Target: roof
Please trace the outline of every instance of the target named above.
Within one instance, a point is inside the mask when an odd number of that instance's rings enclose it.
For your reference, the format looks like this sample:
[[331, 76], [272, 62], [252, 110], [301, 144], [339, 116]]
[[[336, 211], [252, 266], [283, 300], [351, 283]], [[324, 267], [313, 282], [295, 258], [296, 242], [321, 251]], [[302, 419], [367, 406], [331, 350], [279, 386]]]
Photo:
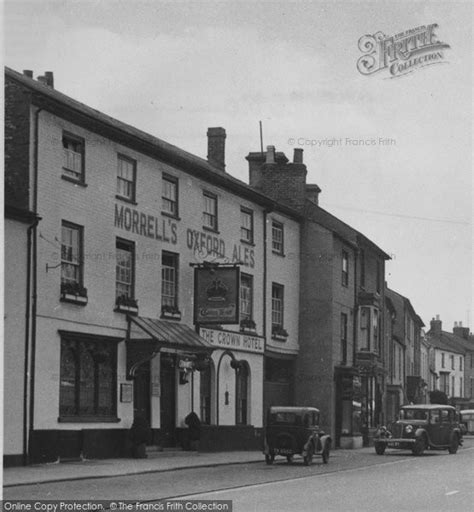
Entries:
[[322, 225], [337, 235], [337, 236], [355, 247], [359, 247], [361, 242], [380, 254], [383, 258], [387, 260], [391, 259], [389, 255], [364, 235], [355, 229], [314, 203], [308, 200], [305, 206], [305, 216], [306, 218]]
[[431, 410], [440, 408], [440, 407], [454, 410], [456, 409], [452, 406], [443, 404], [415, 404], [411, 405], [406, 405], [401, 407], [404, 409], [413, 409], [420, 410], [418, 409], [427, 410]]
[[[153, 339], [159, 342], [164, 347], [186, 350], [190, 350], [194, 352], [205, 351], [210, 351], [214, 350], [214, 346], [196, 333], [193, 329], [186, 325], [180, 323], [136, 316], [128, 316], [129, 320], [136, 325]], [[133, 342], [133, 338], [130, 340]]]
[[462, 338], [451, 333], [445, 331], [441, 331], [441, 335], [438, 336], [430, 330], [427, 334], [427, 336], [431, 345], [436, 348], [461, 354], [465, 355], [468, 350], [474, 351], [474, 343], [470, 343], [469, 341]]
[[269, 197], [257, 191], [244, 182], [234, 177], [212, 165], [206, 160], [164, 141], [141, 130], [118, 120], [84, 104], [44, 84], [26, 76], [10, 68], [5, 67], [5, 76], [18, 82], [33, 92], [33, 103], [44, 109], [49, 110], [58, 116], [87, 127], [91, 131], [113, 139], [126, 146], [175, 166], [189, 173], [214, 184], [231, 190], [235, 193], [264, 206], [269, 207], [297, 219], [301, 218], [299, 213], [287, 206], [277, 203]]
[[[416, 312], [411, 302], [408, 298], [393, 290], [387, 287], [386, 288], [386, 295], [392, 302], [392, 304], [397, 311], [397, 304], [400, 309], [402, 304], [407, 307], [411, 314], [414, 320], [418, 323], [420, 327], [424, 327], [425, 325], [420, 316]], [[404, 316], [398, 315], [397, 316], [400, 322], [404, 324]], [[396, 324], [398, 319], [395, 319]]]

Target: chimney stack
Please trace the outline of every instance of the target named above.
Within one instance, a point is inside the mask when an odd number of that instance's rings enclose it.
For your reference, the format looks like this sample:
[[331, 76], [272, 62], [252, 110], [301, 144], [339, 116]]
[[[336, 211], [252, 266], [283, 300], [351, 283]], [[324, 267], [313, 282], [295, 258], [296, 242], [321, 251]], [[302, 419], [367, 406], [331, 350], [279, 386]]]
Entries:
[[469, 338], [469, 327], [463, 327], [462, 325], [462, 321], [458, 322], [454, 322], [453, 333], [455, 335], [464, 339], [468, 340]]
[[207, 133], [208, 141], [208, 153], [207, 158], [209, 163], [217, 168], [223, 172], [225, 172], [225, 145], [226, 133], [224, 128], [220, 127], [213, 127], [208, 129]]
[[436, 336], [441, 336], [442, 328], [442, 322], [439, 318], [439, 315], [436, 315], [436, 320], [434, 317], [431, 321], [430, 324], [431, 328], [431, 332]]
[[29, 78], [33, 79], [33, 71], [31, 70], [23, 70], [23, 75]]
[[317, 205], [319, 204], [319, 194], [321, 190], [319, 186], [315, 184], [307, 184], [305, 188], [306, 195], [306, 199]]
[[46, 71], [44, 76], [45, 76], [46, 81], [46, 85], [54, 89], [54, 77], [53, 72], [49, 71]]
[[264, 163], [269, 164], [275, 164], [275, 146], [270, 146], [272, 145], [268, 146], [267, 145], [266, 162]]
[[302, 164], [303, 162], [303, 149], [301, 148], [294, 148], [294, 152], [293, 163], [298, 164]]

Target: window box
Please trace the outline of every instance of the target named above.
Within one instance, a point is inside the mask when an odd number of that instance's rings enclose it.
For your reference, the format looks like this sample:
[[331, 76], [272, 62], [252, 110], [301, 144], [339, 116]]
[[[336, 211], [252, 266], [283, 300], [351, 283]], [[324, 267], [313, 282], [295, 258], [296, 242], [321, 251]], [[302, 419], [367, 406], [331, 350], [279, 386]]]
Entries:
[[272, 326], [272, 339], [274, 339], [278, 341], [286, 341], [288, 337], [288, 333], [283, 327], [279, 326]]
[[178, 308], [173, 306], [162, 306], [161, 311], [161, 318], [177, 320], [181, 320], [182, 315]]
[[251, 333], [255, 334], [256, 332], [256, 322], [250, 319], [243, 319], [240, 323], [240, 331], [243, 332]]
[[138, 305], [137, 300], [130, 297], [124, 296], [119, 296], [116, 300], [116, 307], [114, 311], [117, 312], [132, 314], [138, 314]]
[[87, 289], [78, 283], [61, 283], [61, 295], [60, 300], [64, 302], [75, 303], [73, 304], [84, 305], [88, 304]]

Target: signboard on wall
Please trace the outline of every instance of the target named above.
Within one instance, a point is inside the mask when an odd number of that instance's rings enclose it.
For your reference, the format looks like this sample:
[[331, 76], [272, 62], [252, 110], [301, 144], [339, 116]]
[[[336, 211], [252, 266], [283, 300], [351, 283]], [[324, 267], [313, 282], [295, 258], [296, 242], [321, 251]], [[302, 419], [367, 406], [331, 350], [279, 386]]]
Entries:
[[204, 328], [200, 327], [199, 332], [200, 336], [217, 348], [264, 354], [264, 338], [260, 336], [222, 330]]
[[194, 282], [194, 324], [235, 324], [239, 323], [239, 296], [240, 270], [238, 266], [227, 267], [209, 266], [195, 267]]

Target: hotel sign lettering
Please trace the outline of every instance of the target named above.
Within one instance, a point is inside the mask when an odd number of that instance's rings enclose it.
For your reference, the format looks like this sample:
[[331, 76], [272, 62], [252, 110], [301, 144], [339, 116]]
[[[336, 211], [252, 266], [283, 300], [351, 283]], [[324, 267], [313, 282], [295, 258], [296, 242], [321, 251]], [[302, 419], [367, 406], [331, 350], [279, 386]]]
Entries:
[[214, 329], [200, 328], [199, 332], [200, 336], [217, 348], [264, 354], [264, 337], [248, 335], [242, 333], [226, 331]]

